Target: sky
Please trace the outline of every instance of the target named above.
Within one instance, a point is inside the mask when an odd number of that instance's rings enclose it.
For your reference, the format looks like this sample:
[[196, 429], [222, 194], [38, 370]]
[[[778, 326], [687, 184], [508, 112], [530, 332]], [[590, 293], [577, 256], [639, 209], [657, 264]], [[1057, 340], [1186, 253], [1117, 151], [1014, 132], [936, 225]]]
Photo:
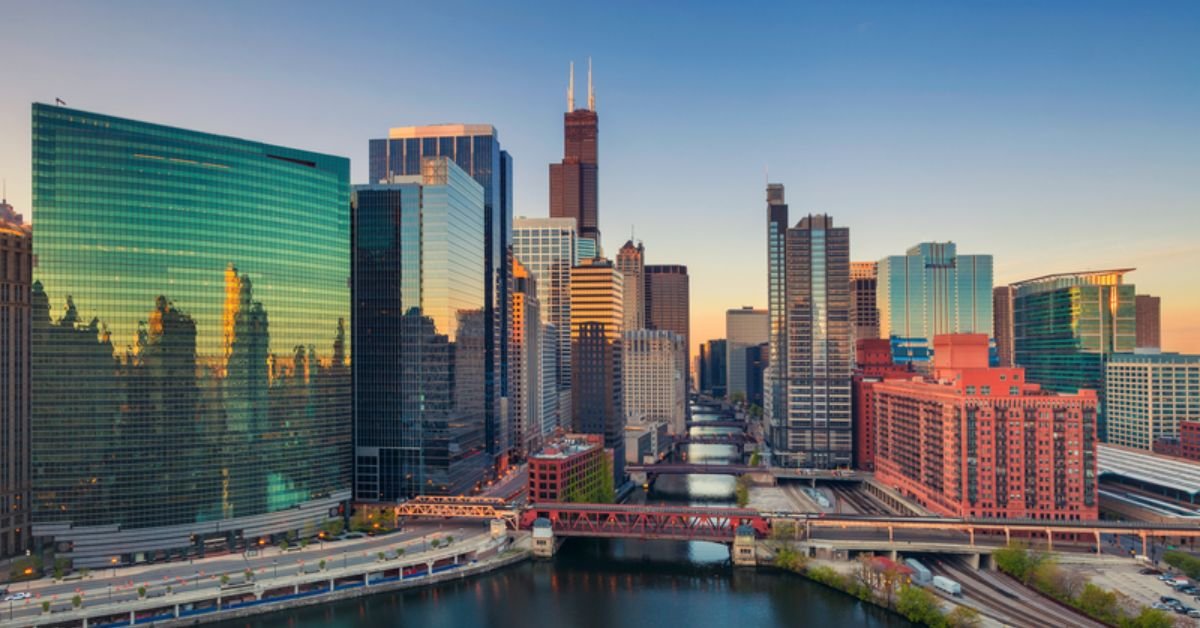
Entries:
[[351, 157], [353, 183], [366, 182], [367, 142], [392, 127], [451, 122], [492, 123], [514, 159], [515, 215], [548, 214], [548, 164], [561, 158], [568, 61], [575, 60], [581, 87], [588, 57], [593, 58], [600, 129], [600, 224], [609, 256], [632, 234], [645, 243], [648, 264], [686, 263], [691, 277], [692, 344], [724, 336], [725, 309], [766, 305], [765, 181], [784, 183], [793, 223], [806, 213], [826, 213], [851, 230], [852, 259], [874, 261], [923, 241], [955, 241], [960, 253], [994, 254], [997, 285], [1048, 273], [1136, 266], [1127, 278], [1142, 292], [1163, 297], [1163, 350], [1200, 353], [1200, 3], [1192, 2], [630, 2], [391, 2], [137, 1], [89, 2], [0, 0], [0, 173], [16, 211], [30, 214], [30, 103], [62, 99], [75, 108]]

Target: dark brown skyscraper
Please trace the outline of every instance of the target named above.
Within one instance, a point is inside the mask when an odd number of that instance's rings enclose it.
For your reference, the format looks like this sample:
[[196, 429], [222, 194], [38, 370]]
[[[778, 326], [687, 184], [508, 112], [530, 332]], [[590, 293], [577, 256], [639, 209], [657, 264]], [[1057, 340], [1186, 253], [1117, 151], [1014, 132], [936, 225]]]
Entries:
[[564, 116], [564, 157], [560, 163], [550, 165], [550, 217], [576, 218], [578, 237], [594, 239], [599, 246], [598, 207], [598, 123], [589, 59], [588, 86], [588, 105], [586, 109], [574, 109], [574, 76], [572, 63], [569, 83], [567, 112]]
[[1148, 348], [1161, 349], [1161, 297], [1146, 295], [1136, 295], [1135, 301], [1136, 307], [1136, 348]]
[[1015, 366], [1014, 361], [1013, 297], [1013, 288], [1007, 285], [994, 287], [993, 292], [993, 323], [994, 335], [998, 353], [1000, 367], [1008, 367]]
[[879, 337], [879, 312], [876, 300], [877, 278], [877, 262], [851, 262], [850, 272], [851, 282], [851, 309], [854, 322], [855, 339], [874, 339]]
[[0, 420], [0, 558], [19, 554], [28, 547], [29, 532], [30, 452], [30, 387], [31, 273], [32, 265], [30, 228], [5, 200], [0, 200], [0, 349]]
[[686, 265], [645, 265], [644, 270], [644, 287], [645, 329], [671, 331], [679, 334], [685, 338], [686, 364], [690, 364], [690, 320], [689, 311], [690, 305], [689, 278]]

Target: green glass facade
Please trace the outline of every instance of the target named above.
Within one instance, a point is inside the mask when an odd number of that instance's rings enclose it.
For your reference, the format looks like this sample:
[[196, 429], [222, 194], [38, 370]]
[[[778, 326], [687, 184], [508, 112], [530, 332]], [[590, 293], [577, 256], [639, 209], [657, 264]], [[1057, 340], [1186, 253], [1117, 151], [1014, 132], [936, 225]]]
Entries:
[[1136, 341], [1135, 285], [1121, 283], [1126, 269], [1047, 276], [1014, 284], [1013, 321], [1014, 363], [1025, 368], [1027, 380], [1053, 392], [1073, 393], [1081, 389], [1096, 390], [1099, 396], [1098, 423], [1100, 439], [1107, 442], [1107, 430], [1105, 394], [1105, 369], [1110, 356], [1116, 353], [1133, 353]]
[[[38, 230], [33, 296], [33, 535], [65, 545], [87, 545], [91, 554], [77, 552], [77, 565], [195, 553], [215, 544], [238, 545], [328, 518], [349, 495], [351, 455], [350, 359], [349, 354], [350, 286], [349, 163], [347, 159], [45, 105], [33, 105], [33, 211]], [[87, 535], [115, 526], [122, 531], [99, 542]]]

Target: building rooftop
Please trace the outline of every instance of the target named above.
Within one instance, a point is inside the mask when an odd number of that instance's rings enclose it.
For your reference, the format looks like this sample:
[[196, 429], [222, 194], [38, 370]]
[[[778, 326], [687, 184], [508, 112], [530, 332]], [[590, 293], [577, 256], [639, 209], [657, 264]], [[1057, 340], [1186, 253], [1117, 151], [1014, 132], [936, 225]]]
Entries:
[[492, 125], [484, 124], [471, 124], [454, 123], [447, 124], [401, 127], [394, 127], [389, 130], [389, 139], [424, 138], [481, 135], [495, 135], [495, 130]]
[[550, 460], [560, 460], [572, 457], [602, 447], [602, 443], [581, 435], [568, 435], [550, 442], [540, 451], [531, 455], [531, 459]]
[[1179, 364], [1200, 365], [1200, 354], [1160, 353], [1116, 353], [1109, 356], [1109, 363], [1146, 364]]
[[1200, 464], [1180, 459], [1173, 458], [1133, 449], [1107, 444], [1097, 444], [1097, 463], [1099, 476], [1110, 475], [1189, 494], [1195, 499], [1200, 493]]
[[1012, 283], [1011, 287], [1018, 287], [1033, 284], [1052, 282], [1067, 279], [1076, 279], [1081, 280], [1085, 283], [1108, 285], [1109, 284], [1118, 284], [1125, 273], [1134, 272], [1135, 268], [1114, 269], [1058, 273], [1036, 277]]

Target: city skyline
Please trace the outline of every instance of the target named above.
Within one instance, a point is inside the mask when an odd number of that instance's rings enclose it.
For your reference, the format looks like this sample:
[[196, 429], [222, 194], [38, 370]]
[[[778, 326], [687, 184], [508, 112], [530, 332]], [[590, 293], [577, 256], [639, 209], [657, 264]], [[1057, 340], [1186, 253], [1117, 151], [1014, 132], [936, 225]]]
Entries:
[[[1179, 4], [1152, 14], [1102, 2], [1083, 15], [1064, 6], [913, 12], [877, 5], [848, 8], [786, 8], [765, 26], [753, 10], [734, 17], [700, 6], [679, 32], [663, 32], [672, 12], [655, 8], [636, 28], [599, 8], [519, 7], [508, 14], [479, 5], [468, 19], [417, 6], [408, 9], [430, 39], [451, 21], [474, 43], [452, 55], [433, 55], [411, 71], [414, 80], [433, 81], [474, 68], [477, 81], [443, 81], [441, 93], [368, 85], [362, 57], [386, 55], [391, 45], [372, 40], [371, 6], [339, 15], [308, 7], [287, 15], [266, 3], [234, 13], [234, 4], [173, 9], [130, 3], [111, 8], [81, 4], [65, 12], [38, 5], [10, 8], [11, 49], [28, 51], [5, 83], [7, 99], [0, 107], [0, 135], [10, 142], [0, 161], [10, 203], [31, 219], [28, 102], [63, 99], [73, 107], [271, 142], [293, 142], [296, 129], [305, 129], [305, 147], [351, 158], [353, 183], [366, 183], [368, 164], [363, 142], [391, 124], [493, 123], [515, 160], [514, 215], [547, 216], [547, 164], [562, 158], [561, 120], [569, 62], [593, 59], [598, 111], [604, 116], [603, 245], [614, 252], [632, 231], [654, 250], [653, 261], [686, 264], [693, 279], [691, 347], [721, 335], [724, 310], [742, 305], [767, 306], [761, 255], [710, 255], [711, 248], [760, 251], [763, 172], [788, 185], [794, 215], [830, 212], [855, 233], [851, 258], [871, 262], [895, 251], [894, 242], [950, 241], [995, 255], [997, 286], [1043, 274], [1113, 267], [1137, 267], [1131, 278], [1146, 293], [1163, 296], [1163, 350], [1200, 352], [1200, 294], [1176, 272], [1200, 262], [1198, 197], [1188, 178], [1198, 153], [1195, 75], [1197, 7]], [[341, 25], [353, 25], [361, 37], [352, 54], [301, 68], [290, 58]], [[763, 33], [768, 45], [725, 59], [729, 49], [702, 47], [703, 34], [729, 30], [729, 47]], [[485, 30], [525, 44], [485, 48], [493, 67], [478, 73]], [[267, 39], [239, 37], [267, 17], [283, 22]], [[737, 149], [716, 159], [682, 157], [736, 142]], [[569, 17], [586, 20], [587, 32], [562, 32], [556, 27]], [[338, 97], [342, 83], [363, 93], [352, 100]], [[1109, 43], [1124, 40], [1149, 42], [1135, 50]], [[480, 89], [495, 96], [485, 101], [469, 96]], [[130, 43], [119, 50], [109, 45], [114, 37]], [[220, 80], [226, 89], [212, 90], [208, 79]], [[902, 46], [917, 36], [928, 43]]]

